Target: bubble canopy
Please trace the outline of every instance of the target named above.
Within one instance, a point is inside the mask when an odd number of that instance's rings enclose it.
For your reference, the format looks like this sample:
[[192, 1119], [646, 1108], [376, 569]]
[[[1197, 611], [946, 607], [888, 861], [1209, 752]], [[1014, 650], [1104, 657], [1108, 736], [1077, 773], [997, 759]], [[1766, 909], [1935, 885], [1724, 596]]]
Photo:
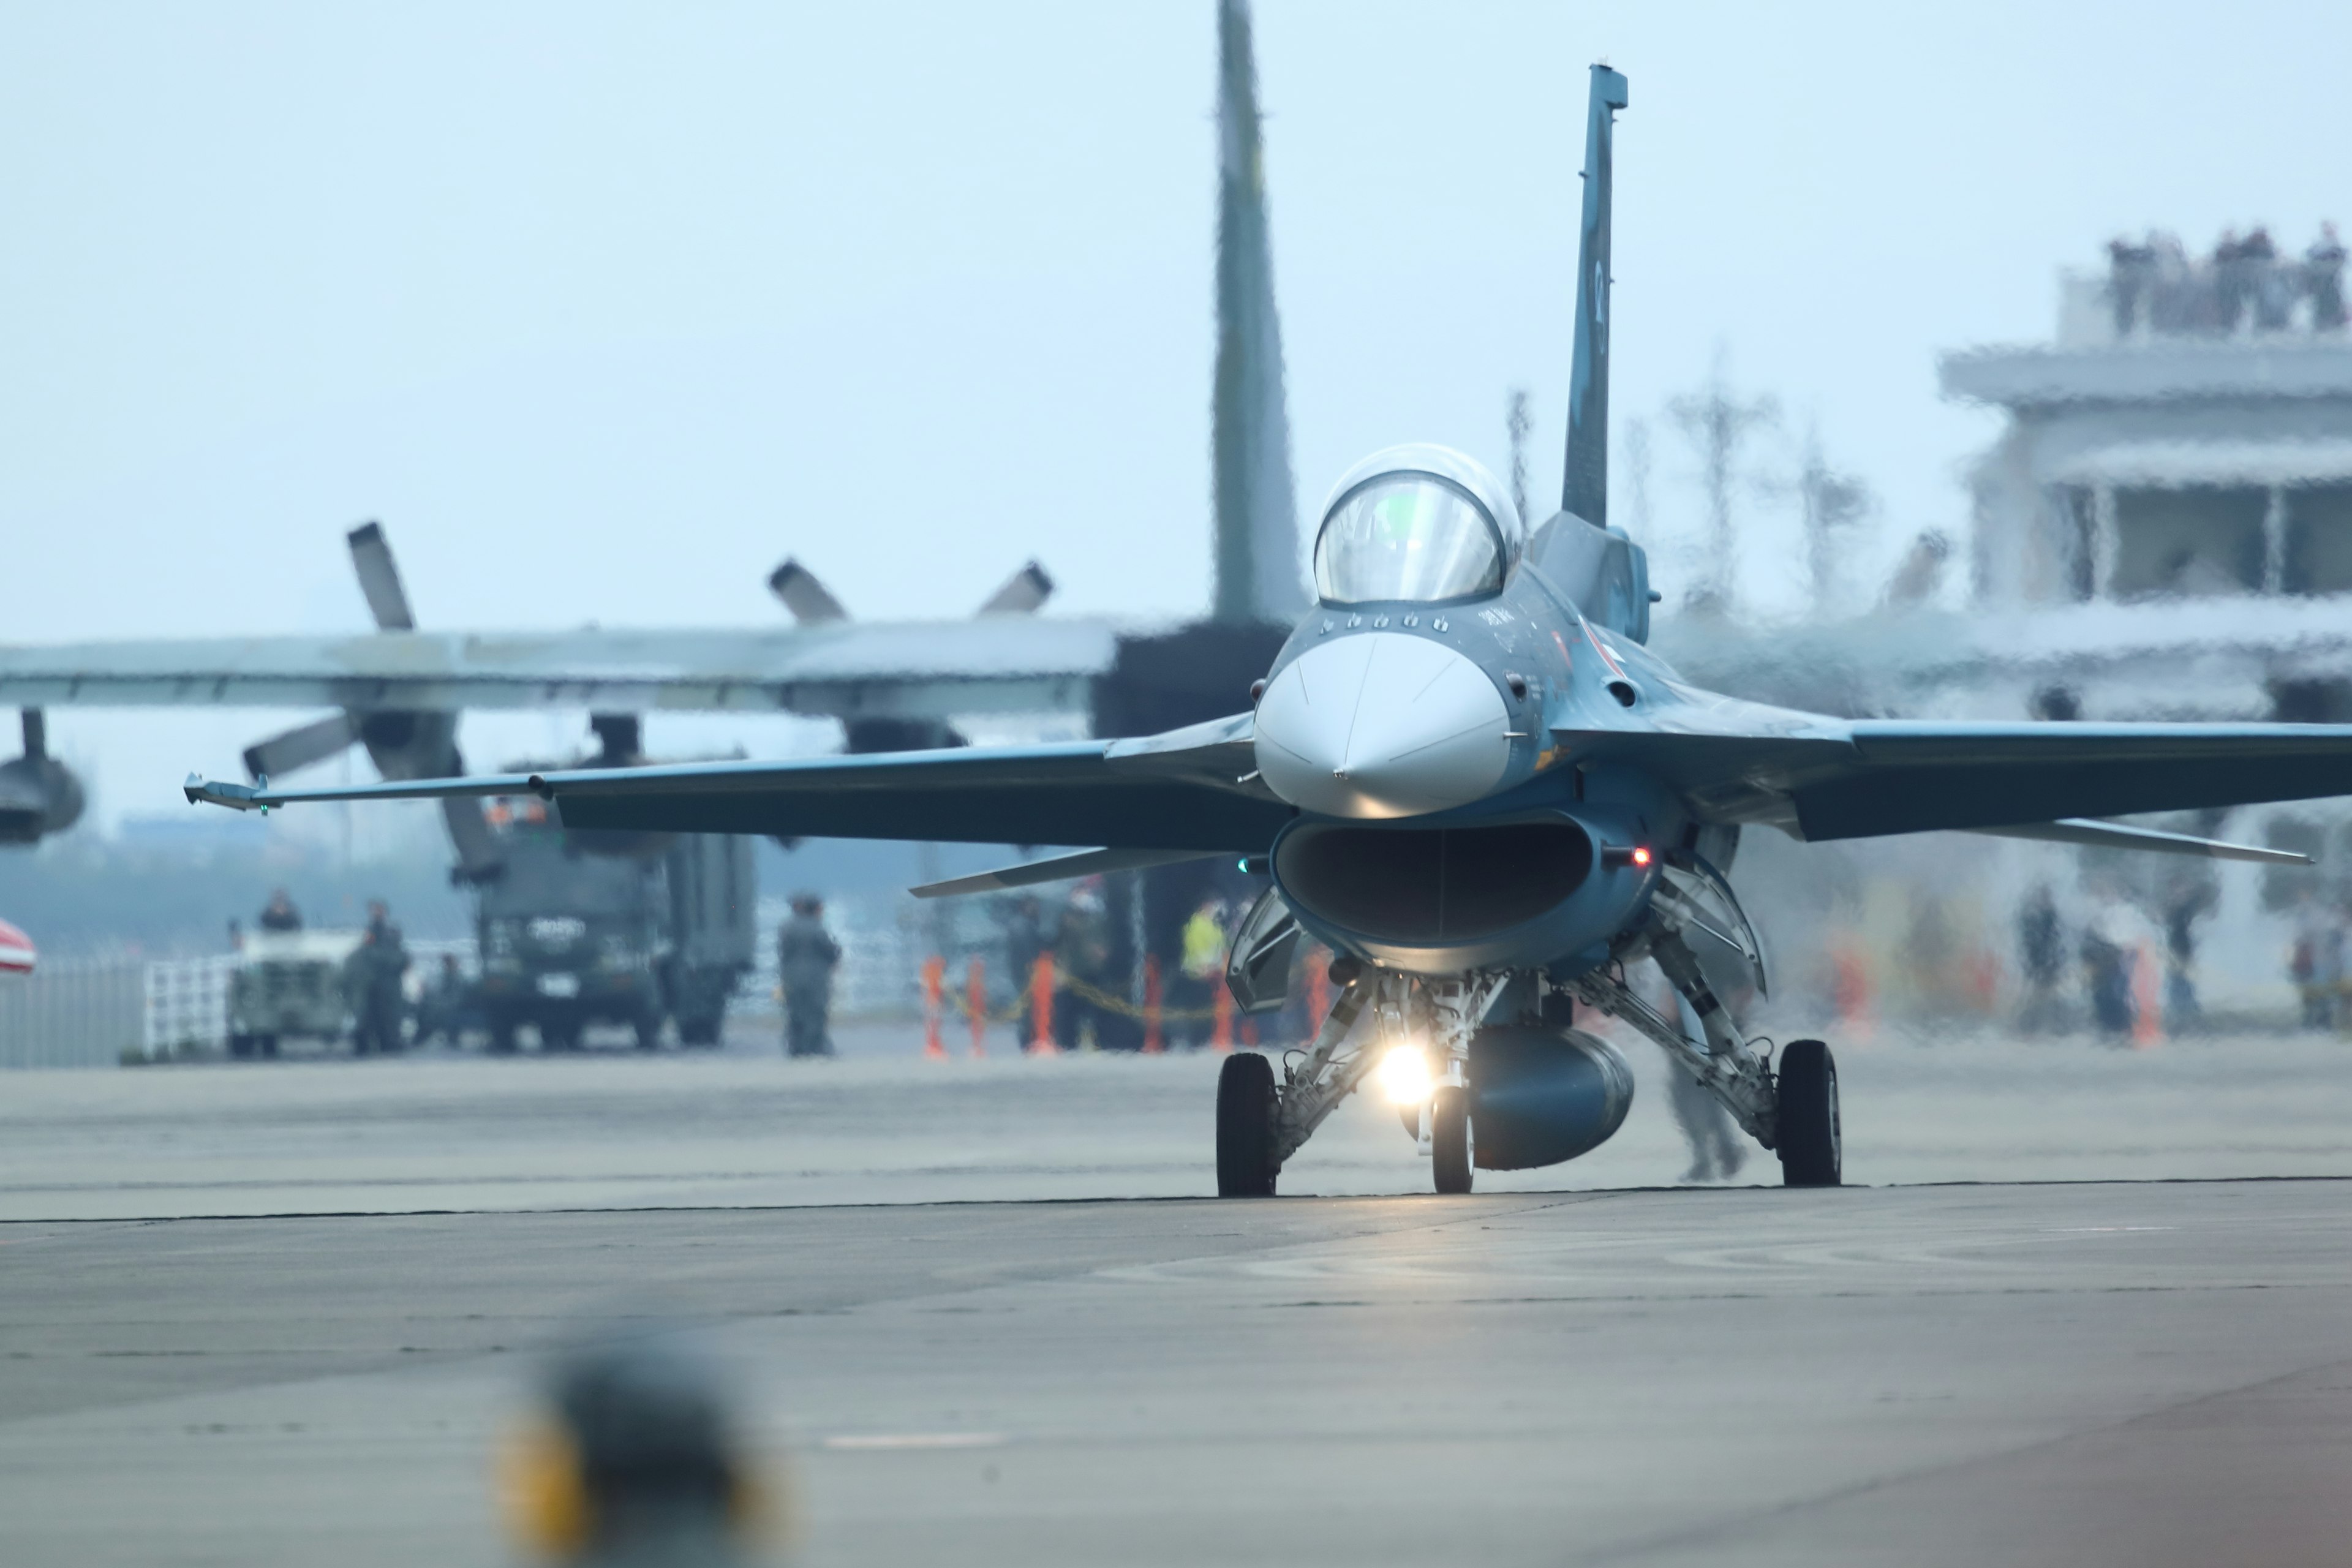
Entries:
[[1318, 596], [1326, 604], [1341, 605], [1379, 602], [1448, 602], [1489, 595], [1502, 589], [1508, 552], [1504, 531], [1486, 507], [1465, 487], [1438, 474], [1407, 470], [1376, 474], [1345, 490], [1328, 510], [1315, 546], [1314, 571]]

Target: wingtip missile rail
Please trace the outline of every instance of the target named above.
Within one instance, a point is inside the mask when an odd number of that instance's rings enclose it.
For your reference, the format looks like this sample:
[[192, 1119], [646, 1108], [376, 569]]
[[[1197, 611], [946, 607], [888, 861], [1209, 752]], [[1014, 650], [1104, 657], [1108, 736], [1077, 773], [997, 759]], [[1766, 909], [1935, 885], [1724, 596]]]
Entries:
[[270, 806], [260, 798], [267, 789], [267, 778], [260, 778], [252, 785], [207, 781], [199, 773], [191, 772], [184, 784], [184, 792], [190, 804], [210, 804], [242, 812], [258, 810], [266, 815]]
[[[191, 804], [209, 804], [241, 811], [267, 811], [287, 804], [419, 798], [519, 796], [529, 794], [551, 802], [555, 798], [558, 780], [542, 773], [490, 775], [420, 780], [386, 780], [373, 784], [302, 789], [272, 790], [265, 776], [251, 785], [208, 780], [193, 772], [184, 784], [184, 793]], [[568, 785], [593, 770], [581, 770], [561, 776]]]

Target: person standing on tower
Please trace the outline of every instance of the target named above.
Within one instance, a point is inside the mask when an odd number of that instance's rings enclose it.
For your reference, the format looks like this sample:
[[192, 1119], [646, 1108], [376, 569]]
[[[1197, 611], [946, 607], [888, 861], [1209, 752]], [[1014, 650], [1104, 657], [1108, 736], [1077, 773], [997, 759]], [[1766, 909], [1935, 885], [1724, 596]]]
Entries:
[[2312, 327], [2316, 331], [2340, 331], [2347, 322], [2342, 279], [2347, 253], [2333, 222], [2323, 222], [2320, 237], [2305, 252], [2305, 286], [2312, 301]]

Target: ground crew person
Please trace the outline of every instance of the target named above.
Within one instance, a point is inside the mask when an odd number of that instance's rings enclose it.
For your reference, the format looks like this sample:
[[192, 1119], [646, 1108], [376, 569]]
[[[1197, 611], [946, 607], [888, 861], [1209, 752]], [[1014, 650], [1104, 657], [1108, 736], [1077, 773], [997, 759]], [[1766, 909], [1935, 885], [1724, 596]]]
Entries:
[[421, 999], [415, 1043], [422, 1047], [436, 1037], [445, 1037], [453, 1047], [458, 1045], [464, 1023], [467, 986], [457, 955], [444, 953], [438, 975]]
[[1040, 1045], [1032, 981], [1037, 959], [1051, 950], [1039, 900], [1033, 895], [1024, 895], [1014, 900], [1005, 921], [1005, 944], [1008, 971], [1018, 1005], [1017, 1039], [1024, 1048]]
[[274, 889], [257, 923], [259, 929], [268, 931], [290, 931], [302, 930], [303, 921], [287, 889], [281, 887]]
[[[1056, 972], [1063, 978], [1100, 991], [1108, 983], [1110, 936], [1105, 903], [1098, 885], [1081, 883], [1070, 895], [1057, 929], [1055, 952]], [[1091, 1030], [1094, 1045], [1101, 1045], [1101, 1010], [1094, 1001], [1074, 989], [1064, 989], [1055, 999], [1054, 1023], [1056, 1044], [1066, 1050], [1079, 1047]]]
[[814, 894], [802, 893], [792, 899], [792, 916], [780, 927], [778, 936], [778, 971], [783, 992], [785, 1049], [793, 1058], [835, 1055], [829, 1034], [829, 1016], [834, 976], [841, 959], [841, 949], [823, 923], [823, 903]]
[[390, 1053], [402, 1048], [403, 979], [409, 963], [401, 930], [389, 920], [387, 906], [380, 900], [368, 904], [369, 921], [361, 942], [348, 962], [345, 973], [355, 1016], [354, 1047], [356, 1054]]
[[1221, 983], [1227, 942], [1224, 907], [1219, 900], [1205, 898], [1181, 929], [1181, 980], [1174, 1001], [1178, 1009], [1188, 1015], [1181, 1026], [1184, 1043], [1196, 1048], [1207, 1043], [1212, 1031], [1211, 1015], [1215, 986]]

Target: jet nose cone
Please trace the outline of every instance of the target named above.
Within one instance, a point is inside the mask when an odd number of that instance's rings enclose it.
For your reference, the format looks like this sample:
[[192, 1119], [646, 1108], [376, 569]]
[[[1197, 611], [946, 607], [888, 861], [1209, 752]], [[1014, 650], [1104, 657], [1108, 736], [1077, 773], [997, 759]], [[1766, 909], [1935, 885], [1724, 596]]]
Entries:
[[1510, 759], [1509, 714], [1493, 681], [1475, 662], [1434, 641], [1391, 632], [1345, 637], [1313, 648], [1276, 675], [1261, 700], [1255, 721], [1255, 755], [1262, 778], [1282, 799], [1305, 810], [1359, 818], [1401, 817], [1438, 811], [1480, 799], [1500, 781]]

